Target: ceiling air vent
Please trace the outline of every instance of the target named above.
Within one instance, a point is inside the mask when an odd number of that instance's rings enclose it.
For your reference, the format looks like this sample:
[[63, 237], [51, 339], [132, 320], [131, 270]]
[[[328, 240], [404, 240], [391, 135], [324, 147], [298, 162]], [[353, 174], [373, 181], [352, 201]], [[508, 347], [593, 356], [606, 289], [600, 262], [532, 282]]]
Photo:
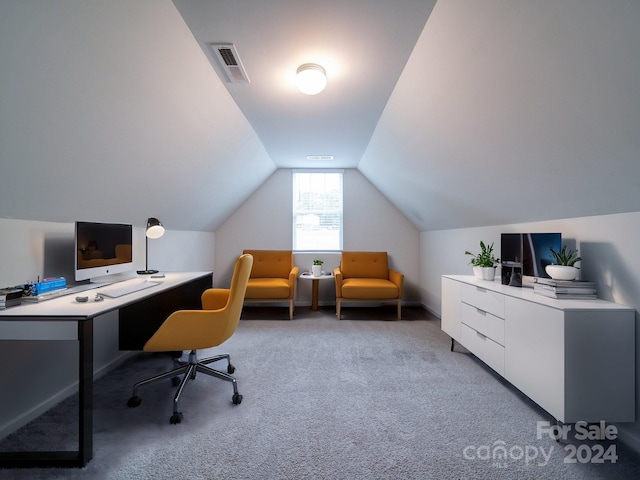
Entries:
[[233, 44], [217, 44], [210, 44], [221, 67], [226, 77], [226, 81], [232, 83], [249, 83], [249, 79], [240, 60], [236, 49]]

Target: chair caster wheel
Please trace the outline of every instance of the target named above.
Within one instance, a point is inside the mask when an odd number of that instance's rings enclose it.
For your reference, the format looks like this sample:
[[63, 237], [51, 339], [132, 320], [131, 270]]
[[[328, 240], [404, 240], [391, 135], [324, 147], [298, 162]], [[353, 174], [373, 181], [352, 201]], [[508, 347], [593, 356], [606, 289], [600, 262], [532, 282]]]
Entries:
[[174, 413], [170, 418], [170, 424], [179, 424], [181, 421], [183, 416], [182, 413]]
[[232, 374], [235, 372], [235, 366], [231, 364], [229, 364], [227, 368], [227, 373]]
[[232, 400], [233, 404], [237, 405], [241, 404], [243, 397], [241, 394], [236, 393], [232, 396]]
[[181, 382], [181, 378], [179, 376], [175, 376], [171, 378], [172, 385], [175, 387], [179, 386]]
[[135, 395], [131, 397], [130, 397], [127, 403], [127, 405], [129, 408], [133, 408], [138, 407], [141, 403], [141, 398]]

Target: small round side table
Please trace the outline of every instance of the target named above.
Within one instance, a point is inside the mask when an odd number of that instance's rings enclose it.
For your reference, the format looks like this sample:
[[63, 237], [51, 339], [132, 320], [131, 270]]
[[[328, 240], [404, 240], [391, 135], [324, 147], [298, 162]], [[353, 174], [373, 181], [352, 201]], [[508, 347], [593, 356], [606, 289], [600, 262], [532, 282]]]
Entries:
[[314, 276], [309, 272], [305, 272], [300, 275], [299, 279], [312, 280], [312, 303], [311, 307], [313, 311], [318, 309], [318, 294], [319, 282], [322, 280], [334, 280], [335, 277], [331, 273], [318, 276]]

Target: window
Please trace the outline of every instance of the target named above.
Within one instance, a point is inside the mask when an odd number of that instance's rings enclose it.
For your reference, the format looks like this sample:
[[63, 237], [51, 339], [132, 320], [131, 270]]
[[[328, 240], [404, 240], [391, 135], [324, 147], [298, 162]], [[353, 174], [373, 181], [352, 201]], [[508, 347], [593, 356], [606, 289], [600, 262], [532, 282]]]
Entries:
[[342, 251], [342, 218], [343, 214], [342, 171], [293, 171], [293, 249], [297, 251]]

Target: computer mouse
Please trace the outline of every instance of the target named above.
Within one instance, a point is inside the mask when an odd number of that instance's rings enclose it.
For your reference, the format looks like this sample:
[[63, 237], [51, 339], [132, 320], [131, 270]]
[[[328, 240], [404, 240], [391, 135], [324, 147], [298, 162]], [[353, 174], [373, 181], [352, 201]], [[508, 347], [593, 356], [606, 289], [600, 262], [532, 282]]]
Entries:
[[77, 302], [84, 303], [88, 301], [88, 296], [78, 296], [74, 298]]

